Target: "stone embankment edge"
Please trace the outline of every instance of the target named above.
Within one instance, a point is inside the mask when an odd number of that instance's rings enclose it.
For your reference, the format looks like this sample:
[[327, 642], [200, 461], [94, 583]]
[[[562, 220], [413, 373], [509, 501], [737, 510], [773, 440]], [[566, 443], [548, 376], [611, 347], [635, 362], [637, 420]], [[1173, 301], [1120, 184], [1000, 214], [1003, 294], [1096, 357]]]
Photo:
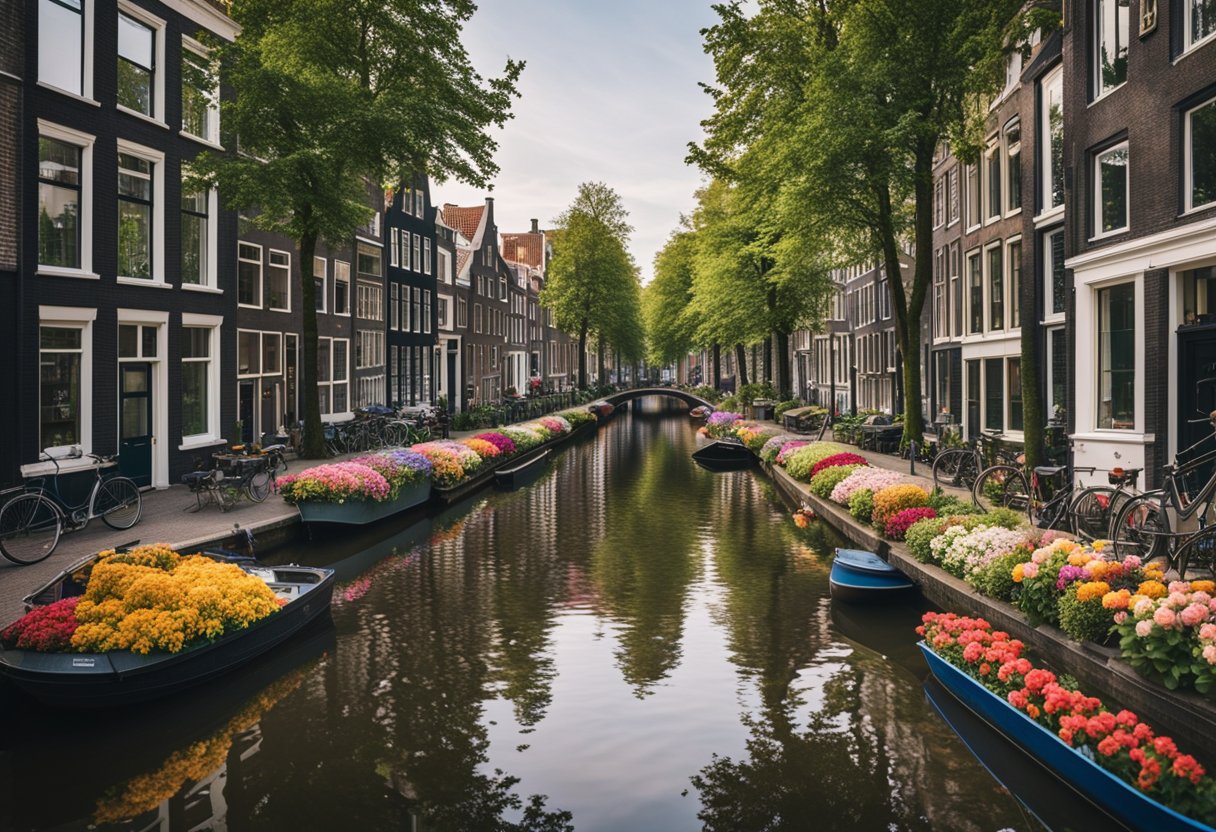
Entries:
[[872, 529], [857, 522], [840, 507], [811, 493], [805, 484], [793, 479], [780, 467], [763, 464], [778, 491], [795, 504], [808, 504], [819, 518], [858, 545], [883, 557], [917, 584], [925, 597], [945, 610], [981, 616], [1022, 641], [1050, 663], [1055, 670], [1075, 676], [1083, 689], [1110, 694], [1109, 702], [1128, 709], [1177, 740], [1182, 747], [1211, 758], [1216, 747], [1216, 703], [1190, 691], [1173, 692], [1139, 675], [1120, 657], [1117, 649], [1090, 643], [1076, 643], [1061, 630], [1048, 624], [1032, 628], [1020, 611], [1009, 604], [979, 594], [972, 587], [938, 567], [915, 560], [903, 544], [882, 539]]

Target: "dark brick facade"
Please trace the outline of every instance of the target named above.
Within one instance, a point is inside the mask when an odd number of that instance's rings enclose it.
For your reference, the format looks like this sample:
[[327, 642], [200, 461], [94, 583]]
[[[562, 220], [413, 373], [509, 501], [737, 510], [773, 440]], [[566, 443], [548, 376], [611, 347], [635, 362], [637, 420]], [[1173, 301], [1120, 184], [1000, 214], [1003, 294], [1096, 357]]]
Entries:
[[[386, 303], [390, 308], [396, 297], [399, 311], [394, 315], [389, 307], [387, 315], [387, 402], [408, 405], [433, 403], [437, 399], [438, 370], [434, 348], [438, 344], [437, 251], [436, 209], [432, 202], [428, 177], [419, 176], [395, 193], [385, 209], [385, 232], [391, 241], [395, 233], [402, 238], [397, 266], [392, 261], [392, 254], [387, 259]], [[415, 238], [419, 241], [415, 252], [413, 243]]]

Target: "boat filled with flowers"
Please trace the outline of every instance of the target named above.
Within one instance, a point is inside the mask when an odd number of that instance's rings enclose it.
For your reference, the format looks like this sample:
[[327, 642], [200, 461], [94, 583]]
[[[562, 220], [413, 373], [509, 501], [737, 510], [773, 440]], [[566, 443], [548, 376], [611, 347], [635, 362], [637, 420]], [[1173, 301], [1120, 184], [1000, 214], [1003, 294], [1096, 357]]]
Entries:
[[296, 505], [304, 522], [323, 522], [360, 525], [374, 522], [427, 502], [431, 493], [431, 480], [434, 473], [431, 458], [412, 450], [399, 449], [355, 458], [348, 461], [317, 466], [278, 480], [280, 492], [286, 501]]
[[1183, 753], [1172, 738], [1161, 736], [1129, 710], [1110, 710], [1096, 697], [1084, 695], [1067, 680], [1042, 667], [1036, 667], [1023, 654], [1023, 644], [980, 618], [927, 612], [917, 632], [923, 637], [920, 647], [935, 678], [961, 702], [1100, 809], [1137, 830], [1211, 830], [1216, 820], [1216, 783], [1193, 755]]
[[265, 567], [248, 558], [232, 557], [222, 553], [179, 554], [164, 543], [125, 550], [106, 550], [77, 562], [26, 598], [28, 613], [0, 631], [0, 674], [34, 697], [55, 705], [86, 707], [124, 705], [167, 695], [227, 672], [283, 642], [329, 609], [334, 581], [334, 570], [293, 565]]

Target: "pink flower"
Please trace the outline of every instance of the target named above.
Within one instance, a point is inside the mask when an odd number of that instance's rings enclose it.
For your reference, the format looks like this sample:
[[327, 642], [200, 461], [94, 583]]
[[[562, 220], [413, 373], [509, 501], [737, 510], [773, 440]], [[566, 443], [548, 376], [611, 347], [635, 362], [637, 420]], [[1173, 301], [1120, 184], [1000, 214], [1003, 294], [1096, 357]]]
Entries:
[[1175, 625], [1177, 616], [1173, 609], [1166, 606], [1161, 606], [1153, 613], [1153, 621], [1164, 628], [1170, 628]]
[[1171, 589], [1170, 593], [1165, 601], [1169, 607], [1175, 610], [1183, 608], [1187, 603], [1187, 596], [1184, 591], [1178, 591]]
[[1036, 577], [1039, 571], [1039, 562], [1033, 560], [1032, 562], [1025, 564], [1023, 568], [1023, 579], [1032, 579]]
[[1124, 569], [1128, 570], [1139, 569], [1142, 565], [1142, 561], [1140, 557], [1134, 555], [1130, 555], [1125, 557], [1122, 563]]
[[1127, 620], [1128, 614], [1126, 611], [1117, 611], [1113, 617], [1114, 624], [1122, 624]]
[[1204, 623], [1199, 630], [1199, 638], [1208, 641], [1212, 641], [1216, 642], [1216, 623]]
[[1208, 616], [1208, 610], [1205, 605], [1197, 603], [1192, 603], [1183, 609], [1180, 616], [1183, 625], [1189, 627], [1195, 626], [1206, 620]]
[[1133, 609], [1133, 612], [1137, 618], [1142, 618], [1150, 614], [1153, 610], [1155, 606], [1153, 600], [1149, 598], [1143, 598], [1138, 601]]
[[1168, 586], [1168, 592], [1172, 594], [1177, 593], [1184, 594], [1190, 591], [1190, 583], [1186, 581], [1171, 581]]
[[1137, 635], [1142, 638], [1146, 638], [1151, 634], [1153, 625], [1152, 620], [1147, 619], [1137, 622], [1135, 630]]

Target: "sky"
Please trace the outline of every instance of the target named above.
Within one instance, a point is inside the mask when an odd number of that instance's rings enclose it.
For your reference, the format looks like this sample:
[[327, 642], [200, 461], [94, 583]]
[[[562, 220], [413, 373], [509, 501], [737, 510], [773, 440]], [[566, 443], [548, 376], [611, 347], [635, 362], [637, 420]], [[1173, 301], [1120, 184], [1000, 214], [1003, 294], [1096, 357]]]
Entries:
[[687, 143], [701, 139], [700, 121], [712, 112], [711, 99], [696, 85], [713, 80], [713, 63], [703, 51], [700, 30], [716, 20], [708, 0], [481, 0], [478, 10], [466, 28], [464, 42], [475, 67], [486, 77], [499, 75], [508, 57], [526, 61], [511, 119], [502, 131], [493, 131], [499, 147], [496, 157], [500, 170], [491, 193], [451, 180], [434, 187], [433, 199], [439, 204], [476, 205], [493, 195], [499, 232], [527, 231], [534, 217], [545, 227], [574, 199], [580, 181], [602, 181], [620, 193], [635, 230], [630, 247], [645, 283], [652, 276], [654, 256], [678, 224], [680, 213], [691, 213], [694, 191], [703, 183], [700, 170], [684, 165]]

